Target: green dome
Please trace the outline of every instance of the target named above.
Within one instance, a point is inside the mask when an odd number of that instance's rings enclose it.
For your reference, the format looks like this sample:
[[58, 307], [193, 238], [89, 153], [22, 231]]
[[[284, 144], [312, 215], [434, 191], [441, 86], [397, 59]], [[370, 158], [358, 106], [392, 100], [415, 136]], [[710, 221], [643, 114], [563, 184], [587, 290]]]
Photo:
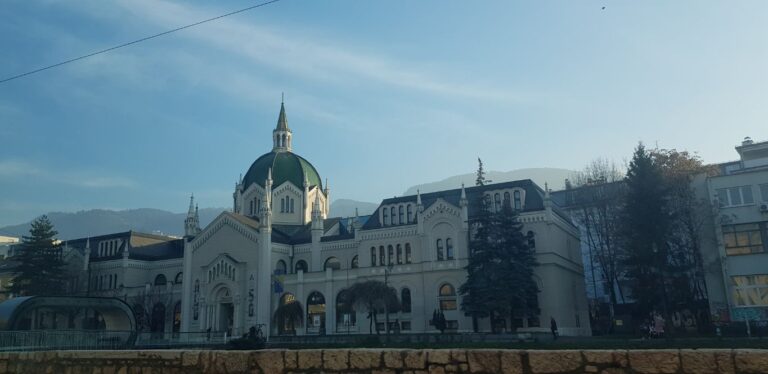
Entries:
[[287, 180], [302, 190], [305, 173], [310, 187], [317, 186], [322, 189], [321, 179], [316, 169], [305, 159], [289, 151], [275, 152], [274, 151], [265, 154], [256, 159], [250, 167], [243, 180], [243, 189], [247, 189], [251, 184], [255, 183], [265, 188], [265, 182], [267, 178], [269, 169], [272, 168], [273, 187], [278, 187]]

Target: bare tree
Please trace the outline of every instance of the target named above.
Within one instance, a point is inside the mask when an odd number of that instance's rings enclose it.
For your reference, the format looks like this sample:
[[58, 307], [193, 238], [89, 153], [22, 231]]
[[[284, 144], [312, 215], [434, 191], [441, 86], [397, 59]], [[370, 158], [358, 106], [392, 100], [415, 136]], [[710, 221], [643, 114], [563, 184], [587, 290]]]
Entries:
[[172, 300], [172, 293], [164, 286], [150, 286], [148, 285], [137, 294], [129, 298], [128, 302], [134, 310], [135, 315], [137, 322], [137, 330], [141, 332], [151, 330], [155, 305], [162, 305], [164, 311], [162, 317], [164, 322], [168, 313]]
[[575, 175], [572, 182], [574, 187], [566, 193], [567, 205], [571, 206], [574, 218], [581, 226], [589, 252], [589, 258], [592, 272], [591, 277], [593, 290], [597, 293], [597, 276], [594, 271], [598, 269], [604, 280], [610, 299], [610, 316], [612, 321], [614, 314], [614, 309], [620, 298], [624, 304], [624, 296], [618, 282], [622, 274], [621, 265], [621, 247], [618, 241], [618, 234], [621, 204], [624, 192], [623, 173], [614, 163], [604, 159], [596, 159], [586, 166], [584, 170]]

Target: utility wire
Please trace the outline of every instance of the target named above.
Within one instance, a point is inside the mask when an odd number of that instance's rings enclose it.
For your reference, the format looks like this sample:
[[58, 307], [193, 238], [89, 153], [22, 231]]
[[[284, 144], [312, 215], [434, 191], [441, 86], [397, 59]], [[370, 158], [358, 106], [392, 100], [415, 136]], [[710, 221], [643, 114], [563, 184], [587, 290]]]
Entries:
[[13, 76], [0, 80], [0, 84], [40, 72], [97, 55], [135, 44], [152, 39], [179, 31], [206, 23], [261, 7], [280, 1], [281, 0], [271, 0], [218, 16], [180, 27], [153, 35], [129, 42], [105, 49], [54, 64]]

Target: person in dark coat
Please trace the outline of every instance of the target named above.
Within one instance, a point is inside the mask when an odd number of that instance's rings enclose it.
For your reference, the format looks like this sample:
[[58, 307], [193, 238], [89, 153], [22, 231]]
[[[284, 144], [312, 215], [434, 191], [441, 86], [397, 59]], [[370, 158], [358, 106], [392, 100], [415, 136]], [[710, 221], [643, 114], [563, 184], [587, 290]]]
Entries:
[[555, 321], [554, 317], [551, 317], [550, 325], [552, 334], [554, 340], [557, 340], [558, 336], [558, 329], [556, 321]]

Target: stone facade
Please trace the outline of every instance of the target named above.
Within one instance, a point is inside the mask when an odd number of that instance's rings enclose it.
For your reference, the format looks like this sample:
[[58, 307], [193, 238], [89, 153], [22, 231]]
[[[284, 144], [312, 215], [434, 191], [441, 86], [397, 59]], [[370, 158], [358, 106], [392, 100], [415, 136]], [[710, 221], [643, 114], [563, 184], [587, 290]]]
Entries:
[[203, 351], [77, 351], [0, 353], [0, 373], [92, 373], [115, 374], [148, 373], [260, 373], [267, 374], [290, 373], [386, 373], [390, 374], [463, 373], [508, 373], [512, 374], [577, 373], [604, 373], [608, 374], [631, 373], [676, 373], [680, 374], [697, 373], [768, 373], [768, 350], [737, 349], [733, 350], [596, 350], [590, 351], [568, 350], [562, 351], [494, 350], [328, 349], [324, 350]]

